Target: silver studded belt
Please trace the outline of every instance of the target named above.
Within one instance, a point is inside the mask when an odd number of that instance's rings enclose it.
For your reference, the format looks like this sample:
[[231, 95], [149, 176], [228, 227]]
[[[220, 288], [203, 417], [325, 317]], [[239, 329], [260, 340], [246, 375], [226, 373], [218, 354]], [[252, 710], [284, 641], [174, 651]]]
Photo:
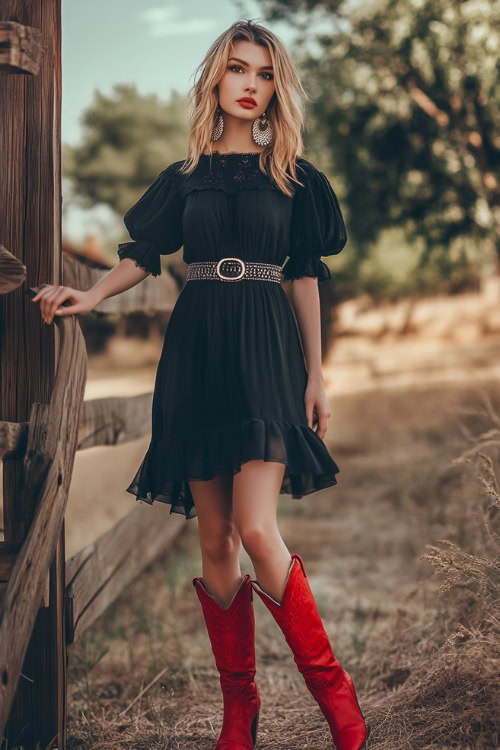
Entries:
[[186, 276], [186, 281], [198, 279], [212, 279], [232, 282], [244, 279], [255, 279], [271, 281], [280, 283], [281, 279], [282, 266], [268, 263], [244, 261], [242, 259], [233, 257], [227, 257], [217, 261], [192, 262], [188, 264]]

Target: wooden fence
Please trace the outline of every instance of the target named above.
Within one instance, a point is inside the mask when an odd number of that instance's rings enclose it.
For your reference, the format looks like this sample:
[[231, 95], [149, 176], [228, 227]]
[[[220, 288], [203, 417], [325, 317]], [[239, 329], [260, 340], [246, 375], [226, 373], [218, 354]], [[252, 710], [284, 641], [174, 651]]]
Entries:
[[[52, 326], [43, 325], [39, 309], [24, 293], [26, 287], [37, 289], [41, 283], [64, 284], [83, 290], [90, 288], [104, 271], [88, 268], [61, 253], [60, 105], [61, 85], [61, 0], [2, 0], [0, 23], [0, 152], [6, 156], [0, 187], [0, 260], [0, 457], [3, 462], [4, 541], [0, 541], [0, 724], [1, 748], [66, 749], [66, 686], [67, 649], [141, 571], [187, 527], [182, 523], [165, 523], [165, 505], [136, 506], [108, 532], [66, 561], [64, 549], [64, 518], [76, 451], [99, 445], [114, 445], [148, 434], [151, 422], [151, 393], [128, 398], [114, 398], [83, 401], [88, 363], [84, 339], [76, 317], [54, 318]], [[97, 309], [121, 314], [135, 310], [172, 310], [178, 291], [174, 280], [167, 273], [158, 279], [146, 278], [140, 285], [102, 303]]]
[[[29, 422], [19, 423], [0, 421], [0, 459], [22, 458], [24, 503], [36, 507], [27, 535], [22, 543], [0, 542], [0, 730], [5, 730], [38, 609], [49, 605], [49, 568], [55, 554], [57, 541], [62, 528], [76, 451], [95, 446], [116, 445], [148, 434], [150, 430], [152, 393], [122, 398], [114, 397], [84, 401], [87, 361], [85, 344], [77, 319], [72, 316], [53, 319], [59, 333], [59, 355], [55, 381], [49, 404], [33, 403]], [[60, 613], [59, 638], [67, 645], [73, 643], [139, 573], [185, 529], [184, 523], [165, 523], [165, 506], [157, 504], [146, 508], [137, 506], [108, 532], [65, 561], [64, 604]], [[5, 248], [0, 250], [0, 290], [9, 286]], [[52, 696], [61, 714], [66, 712], [65, 690]], [[64, 748], [66, 738], [58, 738], [54, 747]], [[19, 270], [13, 257], [12, 270], [19, 280]], [[45, 689], [52, 691], [50, 683]]]

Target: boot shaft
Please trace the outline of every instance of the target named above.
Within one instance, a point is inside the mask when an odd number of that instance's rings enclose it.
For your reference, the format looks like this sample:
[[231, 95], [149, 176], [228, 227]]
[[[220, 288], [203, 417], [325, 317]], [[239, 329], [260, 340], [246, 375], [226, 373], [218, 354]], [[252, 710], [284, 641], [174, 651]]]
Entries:
[[292, 651], [295, 663], [306, 680], [312, 679], [325, 681], [332, 685], [343, 678], [343, 669], [334, 654], [324, 627], [306, 575], [304, 563], [299, 555], [293, 554], [280, 604], [265, 592], [254, 579], [251, 584], [280, 627]]
[[250, 577], [247, 573], [243, 578], [229, 605], [225, 609], [213, 595], [208, 592], [201, 577], [195, 577], [193, 581], [202, 609], [217, 668], [222, 677], [229, 674], [233, 682], [235, 674], [239, 680], [253, 679], [256, 670], [255, 661], [255, 620], [253, 604], [253, 591], [250, 581]]
[[308, 581], [303, 560], [298, 554], [293, 554], [280, 603], [261, 588], [256, 580], [251, 581], [253, 587], [280, 627], [293, 654], [293, 658], [306, 683], [309, 690], [317, 702], [329, 726], [335, 746], [337, 750], [363, 750], [370, 729], [365, 723], [351, 678], [334, 655], [329, 639], [324, 627]]
[[216, 598], [208, 592], [201, 577], [195, 577], [192, 581], [200, 602], [220, 679], [221, 690], [223, 695], [224, 717], [221, 731], [215, 750], [228, 750], [232, 748], [251, 750], [255, 747], [261, 701], [255, 678], [256, 669], [255, 658], [255, 622], [253, 606], [253, 592], [248, 573], [243, 578], [229, 605], [225, 609]]

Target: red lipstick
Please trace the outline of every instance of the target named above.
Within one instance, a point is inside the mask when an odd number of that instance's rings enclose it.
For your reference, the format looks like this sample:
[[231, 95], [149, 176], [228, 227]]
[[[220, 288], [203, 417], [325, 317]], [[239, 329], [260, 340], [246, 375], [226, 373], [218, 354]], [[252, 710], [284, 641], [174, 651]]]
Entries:
[[237, 100], [243, 107], [247, 108], [251, 108], [257, 106], [257, 102], [251, 97], [243, 97], [238, 100]]

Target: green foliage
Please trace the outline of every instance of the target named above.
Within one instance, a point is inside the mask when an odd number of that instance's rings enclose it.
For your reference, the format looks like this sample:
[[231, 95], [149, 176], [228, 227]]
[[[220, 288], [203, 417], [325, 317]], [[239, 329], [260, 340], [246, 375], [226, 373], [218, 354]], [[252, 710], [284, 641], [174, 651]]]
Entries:
[[457, 239], [448, 247], [436, 247], [430, 255], [426, 253], [422, 241], [409, 244], [403, 228], [390, 228], [382, 231], [377, 241], [362, 256], [354, 250], [343, 252], [332, 260], [330, 264], [334, 289], [332, 293], [337, 303], [356, 295], [361, 290], [376, 300], [395, 300], [412, 296], [439, 294], [454, 294], [479, 288], [481, 277], [487, 274], [488, 268], [483, 259], [484, 252], [480, 244], [475, 244], [461, 238]]
[[110, 97], [97, 91], [92, 105], [83, 113], [84, 135], [81, 143], [74, 147], [66, 145], [63, 154], [64, 176], [70, 178], [74, 193], [89, 207], [99, 203], [107, 204], [121, 216], [150, 185], [162, 169], [172, 162], [185, 156], [187, 137], [187, 99], [174, 91], [168, 104], [161, 102], [156, 95], [141, 95], [134, 85], [116, 84]]
[[500, 196], [497, 176], [500, 140], [495, 130], [499, 101], [500, 4], [493, 0], [469, 0], [460, 3], [449, 0], [381, 0], [355, 7], [333, 0], [261, 0], [268, 19], [284, 18], [304, 29], [304, 18], [309, 17], [309, 27], [314, 28], [311, 13], [314, 9], [323, 19], [312, 48], [310, 34], [302, 33], [297, 55], [305, 86], [312, 98], [311, 111], [315, 130], [320, 132], [326, 147], [325, 159], [344, 182], [343, 204], [348, 212], [350, 237], [359, 259], [365, 257], [383, 231], [393, 227], [403, 228], [409, 241], [425, 247], [427, 260], [432, 252], [445, 257], [458, 241], [481, 247], [485, 261], [490, 259], [500, 224]]

